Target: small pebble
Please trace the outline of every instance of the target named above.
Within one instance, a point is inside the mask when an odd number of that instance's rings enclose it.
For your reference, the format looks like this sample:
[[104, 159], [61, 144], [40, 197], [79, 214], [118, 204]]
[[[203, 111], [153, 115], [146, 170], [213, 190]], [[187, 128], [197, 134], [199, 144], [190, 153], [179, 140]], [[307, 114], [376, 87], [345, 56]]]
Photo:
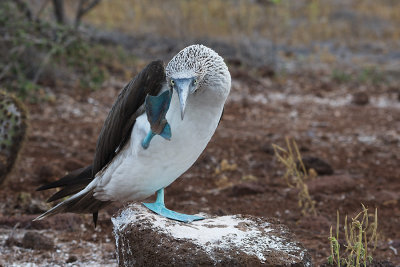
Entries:
[[352, 97], [352, 103], [356, 105], [361, 105], [359, 106], [367, 105], [369, 102], [369, 95], [364, 92], [356, 92], [358, 93], [354, 93]]
[[66, 261], [66, 263], [70, 263], [75, 262], [78, 260], [76, 256], [75, 255], [71, 255]]

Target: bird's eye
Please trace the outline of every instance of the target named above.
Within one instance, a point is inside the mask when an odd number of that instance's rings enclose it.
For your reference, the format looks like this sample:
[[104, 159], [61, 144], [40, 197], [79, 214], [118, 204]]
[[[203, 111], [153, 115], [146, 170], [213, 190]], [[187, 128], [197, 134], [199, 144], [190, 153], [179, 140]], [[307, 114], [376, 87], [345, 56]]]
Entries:
[[175, 82], [176, 81], [172, 80], [170, 82], [173, 87], [175, 83]]
[[195, 86], [198, 82], [198, 80], [196, 79], [194, 79], [193, 83]]

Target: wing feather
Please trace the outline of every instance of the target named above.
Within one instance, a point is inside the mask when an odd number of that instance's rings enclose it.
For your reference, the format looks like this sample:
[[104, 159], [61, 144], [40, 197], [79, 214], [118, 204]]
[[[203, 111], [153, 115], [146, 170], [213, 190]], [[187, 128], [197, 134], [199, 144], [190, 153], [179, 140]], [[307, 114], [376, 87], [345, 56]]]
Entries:
[[147, 94], [156, 95], [161, 91], [162, 87], [166, 80], [164, 66], [162, 61], [153, 61], [148, 65], [133, 79], [129, 82], [121, 92], [111, 109], [101, 131], [97, 142], [95, 155], [93, 163], [93, 167], [92, 178], [116, 156], [118, 148], [122, 148], [129, 139], [133, 127], [137, 117], [144, 112], [143, 105]]

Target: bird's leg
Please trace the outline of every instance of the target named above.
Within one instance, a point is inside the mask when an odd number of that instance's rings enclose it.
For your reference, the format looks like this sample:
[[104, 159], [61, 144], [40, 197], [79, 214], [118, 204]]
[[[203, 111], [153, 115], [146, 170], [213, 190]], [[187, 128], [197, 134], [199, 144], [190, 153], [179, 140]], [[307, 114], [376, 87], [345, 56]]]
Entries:
[[143, 203], [144, 207], [145, 206], [152, 211], [160, 215], [168, 218], [171, 219], [183, 222], [190, 222], [204, 219], [204, 217], [202, 217], [194, 215], [189, 215], [180, 213], [170, 210], [165, 207], [164, 200], [164, 188], [163, 188], [157, 191], [157, 198], [155, 202], [153, 203]]
[[171, 136], [171, 129], [165, 117], [170, 105], [172, 93], [169, 89], [158, 96], [147, 95], [145, 101], [145, 109], [147, 116], [147, 118], [150, 124], [150, 130], [145, 138], [142, 142], [142, 146], [145, 150], [148, 148], [151, 140], [155, 135], [159, 135], [168, 140], [170, 140]]

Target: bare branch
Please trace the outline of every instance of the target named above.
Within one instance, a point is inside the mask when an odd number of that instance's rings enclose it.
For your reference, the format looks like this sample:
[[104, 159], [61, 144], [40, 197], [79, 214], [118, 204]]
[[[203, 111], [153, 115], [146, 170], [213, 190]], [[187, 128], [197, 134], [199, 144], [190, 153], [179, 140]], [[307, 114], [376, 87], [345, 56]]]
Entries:
[[77, 28], [80, 24], [82, 17], [93, 8], [100, 3], [101, 0], [94, 0], [90, 2], [87, 0], [80, 0], [79, 3], [75, 20], [75, 28]]
[[58, 23], [60, 24], [64, 24], [65, 22], [64, 4], [63, 0], [52, 0], [54, 9], [54, 14]]
[[43, 4], [41, 5], [38, 11], [35, 16], [35, 21], [39, 21], [39, 18], [41, 14], [46, 6], [48, 4], [49, 0], [44, 0]]

